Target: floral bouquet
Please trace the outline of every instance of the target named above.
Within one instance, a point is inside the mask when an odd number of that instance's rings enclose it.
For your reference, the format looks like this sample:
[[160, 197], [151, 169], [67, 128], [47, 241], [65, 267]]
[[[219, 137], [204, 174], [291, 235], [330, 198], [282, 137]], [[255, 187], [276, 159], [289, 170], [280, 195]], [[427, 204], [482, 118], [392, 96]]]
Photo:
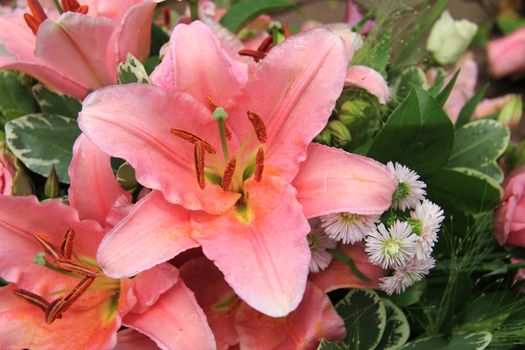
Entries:
[[525, 298], [522, 294], [525, 262], [525, 148], [519, 80], [525, 70], [525, 23], [521, 1], [482, 4], [490, 15], [478, 24], [452, 17], [447, 0], [347, 1], [331, 4], [342, 19], [327, 24], [311, 20], [302, 11], [305, 3], [282, 0], [207, 1], [117, 0], [31, 0], [1, 2], [0, 24], [0, 350], [37, 349], [186, 349], [319, 350], [468, 349], [522, 348], [525, 344]]

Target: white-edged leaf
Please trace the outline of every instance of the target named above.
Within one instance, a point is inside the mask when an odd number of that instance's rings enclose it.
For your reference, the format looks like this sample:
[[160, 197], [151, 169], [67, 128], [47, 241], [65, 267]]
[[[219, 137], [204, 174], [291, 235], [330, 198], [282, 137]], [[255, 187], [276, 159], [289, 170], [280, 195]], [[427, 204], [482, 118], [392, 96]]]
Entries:
[[149, 83], [151, 82], [145, 68], [141, 62], [135, 57], [130, 53], [128, 53], [126, 61], [119, 64], [118, 69], [118, 80], [119, 84], [140, 83]]
[[50, 90], [43, 85], [37, 84], [32, 88], [33, 94], [39, 105], [42, 112], [58, 114], [66, 117], [77, 118], [82, 106], [80, 102], [72, 97], [56, 92]]
[[450, 338], [445, 335], [440, 335], [411, 341], [401, 348], [401, 350], [427, 350], [431, 349], [450, 350], [483, 350], [489, 345], [492, 340], [492, 335], [488, 332], [475, 332], [471, 333], [467, 333], [453, 334], [451, 338]]
[[24, 164], [29, 169], [45, 177], [50, 173], [53, 165], [61, 183], [69, 183], [68, 169], [72, 156], [72, 148], [74, 143], [80, 132], [75, 119], [65, 117], [59, 115], [42, 113], [44, 114], [32, 114], [13, 120], [6, 124], [5, 128], [6, 132], [6, 140], [10, 149]]
[[388, 350], [396, 350], [401, 348], [408, 340], [410, 333], [410, 327], [406, 317], [401, 309], [388, 299], [382, 299], [385, 306], [386, 314], [386, 325], [381, 340], [375, 349]]

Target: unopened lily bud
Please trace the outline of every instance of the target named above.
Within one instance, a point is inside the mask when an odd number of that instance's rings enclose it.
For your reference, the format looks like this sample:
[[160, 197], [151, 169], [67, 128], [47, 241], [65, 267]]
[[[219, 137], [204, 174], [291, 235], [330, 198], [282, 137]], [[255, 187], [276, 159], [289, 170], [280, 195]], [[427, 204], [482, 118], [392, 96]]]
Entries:
[[327, 127], [331, 134], [332, 138], [332, 143], [337, 146], [342, 146], [346, 144], [351, 141], [351, 134], [347, 127], [339, 120], [333, 120], [329, 122]]
[[448, 11], [444, 11], [440, 18], [434, 24], [427, 41], [427, 50], [431, 52], [436, 61], [442, 65], [456, 63], [462, 55], [467, 49], [475, 35], [477, 31], [477, 25], [467, 20], [454, 20]]
[[52, 166], [51, 170], [45, 183], [44, 192], [44, 193], [47, 198], [55, 198], [59, 196], [59, 192], [60, 192], [58, 176], [57, 177], [56, 171], [54, 166]]
[[127, 191], [133, 190], [137, 187], [138, 183], [135, 177], [135, 171], [133, 167], [128, 163], [126, 162], [119, 166], [116, 174], [116, 178], [120, 186]]
[[521, 96], [515, 96], [507, 102], [502, 109], [498, 115], [497, 120], [505, 125], [511, 129], [515, 129], [519, 125], [523, 112], [523, 106]]
[[338, 120], [342, 122], [345, 126], [350, 127], [361, 120], [366, 117], [365, 112], [369, 104], [367, 101], [360, 99], [353, 99], [344, 102], [341, 106], [339, 112], [337, 116]]
[[329, 145], [330, 145], [331, 139], [332, 139], [330, 130], [329, 130], [325, 128], [320, 134], [316, 136], [315, 141], [322, 144]]

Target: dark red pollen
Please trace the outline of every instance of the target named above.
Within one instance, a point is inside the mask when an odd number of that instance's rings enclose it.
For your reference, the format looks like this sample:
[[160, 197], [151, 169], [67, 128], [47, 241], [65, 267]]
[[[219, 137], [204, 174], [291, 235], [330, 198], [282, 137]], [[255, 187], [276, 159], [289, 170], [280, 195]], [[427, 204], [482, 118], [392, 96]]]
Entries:
[[225, 191], [229, 191], [229, 190], [233, 176], [235, 171], [236, 164], [236, 160], [233, 156], [229, 161], [225, 169], [222, 179], [222, 189]]

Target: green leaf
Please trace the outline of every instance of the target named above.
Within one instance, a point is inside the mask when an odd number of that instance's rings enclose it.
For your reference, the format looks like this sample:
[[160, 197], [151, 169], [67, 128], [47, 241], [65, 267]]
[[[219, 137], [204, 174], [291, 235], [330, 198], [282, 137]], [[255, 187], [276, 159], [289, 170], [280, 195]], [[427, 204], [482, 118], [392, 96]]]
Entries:
[[44, 85], [38, 84], [32, 88], [33, 96], [37, 101], [42, 112], [58, 114], [67, 117], [76, 118], [82, 107], [80, 102], [72, 97], [49, 90]]
[[414, 304], [418, 302], [426, 289], [427, 283], [426, 279], [424, 279], [407, 288], [403, 293], [390, 296], [388, 298], [392, 301], [397, 305], [402, 306], [409, 306]]
[[510, 11], [507, 13], [502, 13], [496, 17], [496, 23], [498, 27], [504, 35], [509, 34], [521, 28], [525, 27], [525, 19], [520, 17], [518, 14], [513, 11], [511, 13]]
[[502, 175], [500, 171], [495, 170], [499, 168], [495, 162], [505, 151], [508, 145], [510, 138], [510, 133], [507, 127], [500, 123], [489, 119], [482, 119], [464, 125], [456, 130], [453, 149], [447, 164], [448, 168], [462, 167], [476, 170], [489, 176], [494, 175], [499, 182]]
[[427, 187], [430, 198], [437, 202], [442, 206], [449, 208], [455, 208], [468, 213], [477, 213], [490, 210], [494, 208], [499, 204], [503, 191], [500, 185], [493, 179], [486, 175], [474, 170], [465, 168], [446, 168], [431, 178], [427, 180]]
[[378, 34], [376, 40], [366, 40], [364, 44], [355, 54], [351, 62], [352, 65], [365, 65], [372, 68], [380, 73], [386, 78], [386, 69], [391, 56], [392, 42], [390, 30], [384, 30]]
[[440, 92], [442, 89], [445, 82], [446, 74], [445, 70], [440, 67], [436, 69], [436, 76], [433, 84], [427, 91], [431, 96], [435, 98]]
[[423, 176], [429, 176], [439, 171], [446, 163], [452, 150], [453, 138], [453, 126], [449, 118], [433, 98], [419, 88], [414, 87], [407, 97], [392, 113], [383, 128], [375, 138], [367, 155], [382, 162], [396, 161], [406, 165]]
[[488, 84], [485, 84], [477, 90], [475, 95], [465, 104], [461, 110], [455, 125], [456, 128], [460, 127], [469, 122], [477, 106], [485, 95], [486, 91], [488, 87]]
[[401, 348], [401, 350], [427, 350], [431, 349], [450, 350], [483, 350], [489, 345], [492, 340], [492, 335], [488, 332], [476, 332], [474, 333], [466, 333], [454, 334], [450, 339], [443, 335], [420, 339], [410, 342]]
[[501, 292], [492, 292], [480, 295], [475, 299], [468, 302], [462, 317], [461, 329], [465, 331], [486, 330], [495, 329], [503, 324], [508, 317], [516, 311], [519, 312], [519, 308], [523, 309], [523, 302], [520, 303], [520, 297], [515, 293], [507, 291]]
[[425, 90], [428, 88], [427, 80], [425, 74], [421, 68], [414, 66], [405, 69], [396, 79], [393, 85], [393, 93], [392, 95], [394, 103], [399, 103], [403, 101], [408, 95], [413, 86], [417, 86]]
[[376, 347], [376, 349], [387, 350], [397, 350], [407, 342], [410, 334], [410, 327], [406, 317], [399, 307], [398, 307], [388, 299], [382, 299], [385, 306], [387, 320], [384, 332], [380, 342]]
[[126, 61], [119, 64], [118, 67], [118, 80], [119, 84], [140, 83], [149, 83], [151, 82], [147, 73], [144, 67], [141, 62], [130, 53], [128, 52]]
[[438, 94], [436, 98], [436, 102], [442, 107], [444, 106], [450, 95], [454, 86], [459, 75], [459, 69], [454, 75], [452, 78], [442, 91]]
[[150, 55], [153, 56], [158, 56], [163, 45], [169, 41], [169, 34], [159, 26], [153, 23], [151, 29], [151, 34]]
[[386, 314], [385, 305], [375, 291], [366, 289], [353, 289], [340, 301], [336, 304], [336, 309], [345, 322], [347, 333], [345, 340], [351, 350], [370, 350], [375, 349], [382, 337], [386, 324]]
[[347, 350], [351, 349], [347, 345], [342, 342], [333, 341], [329, 341], [325, 339], [322, 339], [318, 347], [317, 346], [317, 350]]
[[246, 25], [260, 15], [271, 11], [285, 9], [299, 9], [296, 5], [286, 0], [242, 0], [232, 6], [221, 19], [220, 23], [229, 30], [234, 33], [236, 33]]
[[44, 114], [30, 114], [7, 123], [5, 127], [8, 146], [13, 153], [31, 170], [45, 177], [46, 177], [54, 166], [60, 182], [65, 183], [69, 183], [68, 169], [72, 156], [72, 148], [74, 143], [80, 132], [75, 119], [65, 117], [59, 115], [42, 113]]
[[18, 117], [35, 112], [35, 108], [31, 94], [25, 76], [17, 72], [4, 70], [0, 72], [0, 116], [4, 122], [7, 122]]

